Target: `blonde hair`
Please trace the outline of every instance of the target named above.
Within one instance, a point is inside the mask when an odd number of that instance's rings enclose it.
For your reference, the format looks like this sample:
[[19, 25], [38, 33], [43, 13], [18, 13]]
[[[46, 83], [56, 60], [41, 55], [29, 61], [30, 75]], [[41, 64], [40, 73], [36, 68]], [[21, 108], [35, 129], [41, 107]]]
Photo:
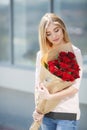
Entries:
[[39, 37], [40, 51], [41, 49], [42, 53], [46, 53], [47, 52], [49, 47], [52, 47], [52, 43], [49, 42], [46, 37], [46, 30], [49, 24], [49, 23], [53, 22], [56, 26], [57, 25], [62, 28], [64, 37], [64, 39], [63, 39], [65, 42], [66, 43], [70, 42], [68, 34], [64, 23], [56, 14], [52, 13], [46, 13], [42, 18], [39, 25]]

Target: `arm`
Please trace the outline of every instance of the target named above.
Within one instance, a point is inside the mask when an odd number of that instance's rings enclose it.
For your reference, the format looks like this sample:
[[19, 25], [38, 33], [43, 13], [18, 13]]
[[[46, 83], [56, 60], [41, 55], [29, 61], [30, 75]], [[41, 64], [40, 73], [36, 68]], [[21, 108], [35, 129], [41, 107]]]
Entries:
[[38, 93], [39, 83], [39, 78], [40, 64], [40, 59], [41, 57], [40, 52], [38, 52], [36, 58], [36, 65], [35, 78], [35, 111], [33, 113], [33, 119], [36, 121], [41, 121], [43, 117], [43, 115], [37, 112], [36, 108], [38, 100], [38, 96], [39, 92]]
[[74, 87], [69, 87], [61, 91], [54, 94], [49, 94], [49, 96], [48, 100], [57, 100], [57, 99], [61, 100], [67, 97], [68, 97], [72, 96], [78, 92], [78, 89]]
[[35, 106], [37, 104], [38, 94], [39, 82], [40, 80], [39, 79], [40, 67], [41, 66], [40, 63], [41, 56], [40, 52], [41, 51], [37, 52], [36, 59], [36, 65], [35, 78]]
[[[44, 99], [47, 99], [47, 100], [57, 100], [58, 99], [58, 100], [61, 100], [67, 97], [72, 96], [78, 92], [78, 89], [72, 86], [69, 87], [63, 90], [53, 94], [50, 94], [48, 91], [44, 86], [43, 84], [40, 86], [39, 93], [40, 93], [40, 97]], [[42, 89], [40, 90], [40, 89]]]

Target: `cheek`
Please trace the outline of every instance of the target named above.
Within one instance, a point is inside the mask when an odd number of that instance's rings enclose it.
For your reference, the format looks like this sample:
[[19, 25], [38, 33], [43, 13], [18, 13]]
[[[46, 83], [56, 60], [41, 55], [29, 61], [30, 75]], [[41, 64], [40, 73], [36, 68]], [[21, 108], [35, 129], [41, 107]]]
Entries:
[[47, 37], [48, 41], [52, 42], [50, 41], [52, 41], [51, 37]]
[[62, 39], [64, 36], [62, 31], [60, 31], [59, 35]]
[[63, 34], [62, 30], [61, 29], [58, 33], [60, 33], [58, 34], [62, 36]]
[[60, 34], [61, 38], [63, 38], [63, 33]]

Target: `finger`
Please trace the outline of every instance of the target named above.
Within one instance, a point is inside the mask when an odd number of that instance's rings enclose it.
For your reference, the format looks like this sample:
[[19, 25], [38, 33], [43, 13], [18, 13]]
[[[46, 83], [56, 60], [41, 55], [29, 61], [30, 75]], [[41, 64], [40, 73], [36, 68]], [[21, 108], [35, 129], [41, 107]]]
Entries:
[[43, 89], [44, 87], [43, 83], [40, 83], [40, 88]]
[[39, 94], [43, 94], [44, 92], [44, 90], [42, 89], [40, 89], [38, 90]]
[[45, 87], [43, 87], [43, 91], [48, 92], [48, 89]]

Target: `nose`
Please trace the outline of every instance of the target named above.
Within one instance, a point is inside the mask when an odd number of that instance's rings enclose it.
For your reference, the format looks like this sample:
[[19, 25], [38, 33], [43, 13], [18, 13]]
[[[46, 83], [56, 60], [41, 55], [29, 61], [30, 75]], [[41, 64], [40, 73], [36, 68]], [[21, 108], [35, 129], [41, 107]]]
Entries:
[[56, 38], [56, 34], [54, 33], [52, 33], [52, 37], [53, 39]]

